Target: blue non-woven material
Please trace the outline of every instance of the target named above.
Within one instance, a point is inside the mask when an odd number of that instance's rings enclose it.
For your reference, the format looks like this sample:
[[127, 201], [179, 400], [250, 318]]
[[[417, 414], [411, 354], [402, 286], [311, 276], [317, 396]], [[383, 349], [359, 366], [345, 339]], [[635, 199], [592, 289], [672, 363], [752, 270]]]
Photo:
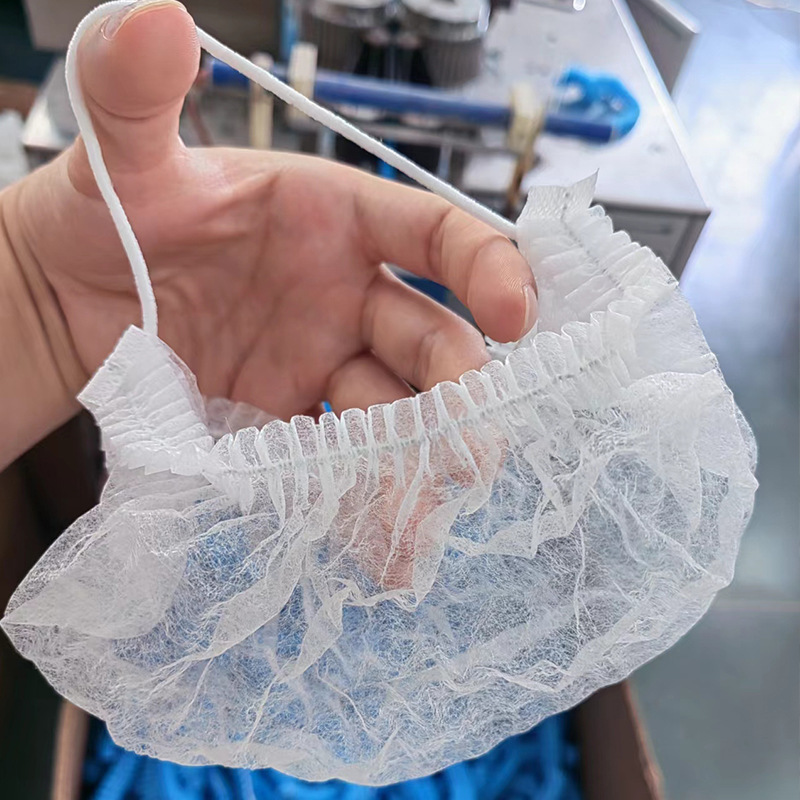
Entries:
[[113, 742], [105, 726], [98, 722], [93, 725], [84, 773], [83, 800], [582, 800], [577, 771], [578, 750], [569, 739], [569, 712], [548, 718], [527, 733], [508, 739], [481, 757], [454, 765], [431, 776], [384, 787], [367, 787], [336, 781], [321, 783], [305, 782], [270, 769], [253, 771], [215, 766], [188, 767], [137, 755], [118, 746]]

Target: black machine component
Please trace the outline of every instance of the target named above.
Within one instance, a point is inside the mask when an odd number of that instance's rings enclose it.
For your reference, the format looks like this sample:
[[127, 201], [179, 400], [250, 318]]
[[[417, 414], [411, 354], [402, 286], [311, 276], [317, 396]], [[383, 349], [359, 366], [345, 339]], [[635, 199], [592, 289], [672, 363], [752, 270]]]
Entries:
[[488, 0], [401, 0], [404, 24], [420, 37], [422, 54], [432, 84], [438, 86], [458, 86], [477, 76], [480, 71], [483, 45], [489, 22], [490, 6]]
[[318, 49], [318, 65], [323, 68], [448, 87], [461, 85], [477, 76], [480, 70], [483, 44], [488, 29], [491, 7], [489, 0], [300, 0], [300, 32], [302, 40], [315, 44]]
[[301, 38], [316, 45], [318, 49], [318, 63], [320, 67], [346, 72], [352, 72], [358, 63], [364, 44], [364, 38], [369, 32], [386, 26], [395, 13], [395, 0], [306, 0], [302, 3], [300, 24]]

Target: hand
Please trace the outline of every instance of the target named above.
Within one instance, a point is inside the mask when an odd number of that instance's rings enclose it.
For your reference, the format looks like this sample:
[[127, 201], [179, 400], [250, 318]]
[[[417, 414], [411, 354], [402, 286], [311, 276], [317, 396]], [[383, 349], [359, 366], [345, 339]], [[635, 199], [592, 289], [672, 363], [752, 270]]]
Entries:
[[[317, 412], [321, 400], [329, 400], [336, 410], [394, 400], [481, 366], [487, 360], [482, 338], [469, 324], [394, 278], [383, 264], [388, 261], [448, 286], [469, 307], [483, 331], [501, 342], [520, 337], [535, 321], [536, 301], [531, 270], [511, 242], [433, 195], [316, 158], [275, 152], [185, 148], [177, 133], [182, 102], [197, 73], [199, 52], [194, 25], [184, 7], [172, 1], [132, 6], [124, 19], [112, 19], [86, 36], [78, 53], [82, 84], [112, 179], [149, 265], [159, 310], [160, 336], [189, 364], [205, 394], [246, 401], [280, 417]], [[67, 153], [17, 186], [4, 213], [20, 258], [33, 259], [52, 287], [70, 332], [78, 360], [88, 375], [98, 368], [126, 327], [141, 320], [129, 265], [93, 179], [80, 139]]]

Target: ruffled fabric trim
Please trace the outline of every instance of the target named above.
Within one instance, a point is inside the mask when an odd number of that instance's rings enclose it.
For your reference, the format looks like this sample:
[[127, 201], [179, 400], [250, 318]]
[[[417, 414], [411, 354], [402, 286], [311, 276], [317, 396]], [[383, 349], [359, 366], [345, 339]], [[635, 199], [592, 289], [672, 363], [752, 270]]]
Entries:
[[[521, 249], [534, 268], [540, 295], [540, 318], [536, 331], [512, 345], [489, 344], [497, 357], [479, 372], [468, 372], [456, 383], [445, 382], [426, 392], [393, 404], [323, 415], [318, 423], [307, 417], [295, 417], [289, 422], [274, 420], [260, 428], [249, 426], [221, 436], [216, 443], [208, 427], [202, 399], [192, 373], [164, 343], [134, 327], [127, 330], [114, 352], [79, 397], [95, 416], [103, 432], [105, 446], [113, 465], [186, 475], [202, 475], [248, 509], [257, 477], [298, 467], [314, 471], [320, 464], [356, 460], [368, 452], [419, 447], [422, 442], [514, 413], [558, 386], [573, 409], [590, 411], [614, 401], [616, 395], [633, 380], [668, 369], [676, 351], [674, 341], [660, 347], [658, 341], [637, 342], [637, 329], [647, 313], [676, 294], [677, 283], [652, 251], [632, 243], [626, 233], [613, 233], [611, 222], [599, 208], [588, 209], [594, 189], [594, 177], [568, 188], [548, 187], [533, 189], [519, 222]], [[707, 372], [717, 364], [699, 335], [685, 347], [692, 356], [671, 366], [684, 372]], [[687, 306], [670, 327], [696, 323]]]
[[102, 432], [104, 448], [112, 468], [118, 465], [131, 469], [144, 468], [147, 473], [167, 471], [185, 475], [198, 474], [203, 457], [210, 452], [214, 442], [207, 426], [204, 405], [193, 374], [165, 343], [132, 325], [125, 332], [113, 352], [77, 398], [94, 416]]

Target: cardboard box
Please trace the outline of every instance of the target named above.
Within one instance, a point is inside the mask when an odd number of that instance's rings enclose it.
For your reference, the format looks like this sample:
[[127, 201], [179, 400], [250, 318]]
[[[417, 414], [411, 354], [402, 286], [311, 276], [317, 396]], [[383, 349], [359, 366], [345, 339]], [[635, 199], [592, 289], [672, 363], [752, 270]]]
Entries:
[[[580, 705], [575, 711], [579, 745], [583, 796], [585, 800], [664, 800], [661, 777], [646, 740], [629, 684], [625, 682], [601, 690]], [[68, 702], [63, 700], [57, 726], [55, 756], [52, 778], [51, 800], [79, 800], [84, 758], [87, 746], [90, 718], [85, 712]]]

